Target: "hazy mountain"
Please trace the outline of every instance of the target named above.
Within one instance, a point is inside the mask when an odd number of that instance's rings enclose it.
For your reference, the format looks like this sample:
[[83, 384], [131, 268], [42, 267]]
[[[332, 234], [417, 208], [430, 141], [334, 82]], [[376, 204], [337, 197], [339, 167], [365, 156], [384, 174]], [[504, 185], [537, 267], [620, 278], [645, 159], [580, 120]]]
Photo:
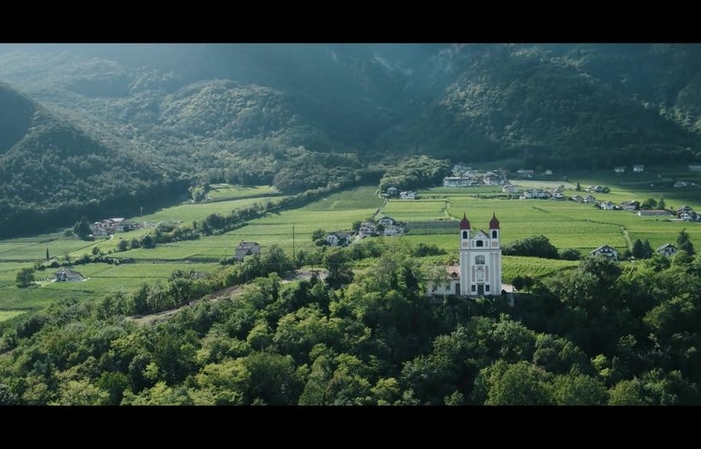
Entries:
[[[90, 163], [78, 150], [116, 160], [124, 167], [139, 159], [138, 175], [148, 186], [177, 179], [184, 184], [212, 181], [279, 182], [280, 188], [299, 189], [351, 177], [353, 170], [392, 166], [398, 158], [419, 154], [455, 161], [509, 160], [526, 168], [603, 168], [633, 163], [650, 164], [701, 161], [701, 45], [689, 44], [318, 44], [10, 44], [0, 45], [0, 81], [13, 87], [0, 91], [0, 154], [4, 154], [3, 169], [14, 179], [40, 172], [20, 170], [22, 158], [37, 158], [68, 151], [57, 159], [65, 165], [70, 157], [82, 158], [84, 169], [67, 168], [71, 189], [59, 202], [74, 198], [76, 212], [88, 197], [77, 194], [92, 185], [93, 167], [106, 176], [119, 169]], [[87, 143], [75, 144], [68, 150], [57, 148], [52, 127], [40, 127], [45, 133], [32, 133], [34, 102], [64, 121], [80, 128]], [[5, 209], [27, 204], [56, 204], [56, 183], [8, 191]], [[121, 173], [129, 191], [142, 196], [142, 184]], [[319, 157], [327, 152], [344, 154], [339, 159]], [[351, 165], [335, 171], [334, 162]], [[109, 156], [95, 145], [96, 141], [109, 150]], [[112, 194], [100, 192], [102, 202]]]

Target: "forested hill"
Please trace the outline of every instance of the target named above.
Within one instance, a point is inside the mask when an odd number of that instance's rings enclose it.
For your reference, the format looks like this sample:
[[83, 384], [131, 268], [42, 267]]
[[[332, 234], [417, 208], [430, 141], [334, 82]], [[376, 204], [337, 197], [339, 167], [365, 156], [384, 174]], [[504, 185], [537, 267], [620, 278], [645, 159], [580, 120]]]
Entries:
[[522, 158], [526, 164], [611, 166], [634, 157], [644, 163], [697, 158], [701, 116], [701, 46], [694, 44], [459, 44], [211, 44], [89, 45], [0, 45], [0, 77], [49, 107], [66, 108], [98, 126], [111, 126], [132, 138], [236, 141], [265, 138], [315, 151], [350, 151], [374, 154], [417, 152], [456, 160], [511, 157]]
[[636, 161], [652, 164], [688, 161], [699, 157], [699, 122], [698, 107], [691, 104], [688, 98], [697, 95], [701, 54], [695, 45], [681, 48], [633, 45], [625, 46], [521, 46], [477, 46], [456, 54], [453, 59], [464, 60], [464, 67], [458, 79], [447, 87], [439, 100], [428, 106], [417, 118], [386, 133], [381, 140], [394, 147], [419, 148], [421, 152], [453, 158], [459, 152], [465, 160], [517, 158], [527, 167], [549, 166], [558, 167], [608, 168]]
[[[373, 177], [402, 158], [421, 155], [454, 162], [511, 161], [520, 168], [590, 169], [632, 164], [701, 162], [701, 44], [310, 44], [108, 44], [0, 45], [0, 81], [13, 87], [0, 93], [0, 150], [4, 156], [2, 169], [11, 175], [0, 180], [6, 193], [2, 211], [16, 213], [22, 210], [64, 207], [67, 200], [83, 207], [64, 216], [86, 213], [86, 200], [106, 204], [113, 195], [147, 198], [146, 190], [170, 183], [184, 173], [178, 193], [186, 194], [188, 185], [210, 182], [269, 183], [284, 191], [293, 192]], [[66, 140], [42, 140], [52, 135], [51, 127], [31, 130], [33, 109], [28, 97], [82, 131], [88, 143], [79, 145], [86, 155], [57, 146]], [[40, 158], [67, 151], [51, 165], [67, 170], [57, 182], [51, 176], [27, 182], [41, 171], [26, 169]], [[89, 161], [94, 157], [110, 158], [110, 166]], [[83, 166], [69, 168], [68, 152]], [[136, 170], [118, 171], [138, 159]], [[101, 145], [112, 150], [110, 154], [96, 148]]]
[[4, 236], [31, 233], [68, 223], [83, 214], [111, 216], [135, 212], [141, 206], [153, 206], [155, 197], [162, 200], [187, 187], [187, 183], [182, 184], [171, 170], [163, 170], [150, 158], [136, 159], [123, 150], [119, 151], [100, 142], [66, 120], [49, 111], [8, 86], [0, 84], [0, 187], [0, 235]]

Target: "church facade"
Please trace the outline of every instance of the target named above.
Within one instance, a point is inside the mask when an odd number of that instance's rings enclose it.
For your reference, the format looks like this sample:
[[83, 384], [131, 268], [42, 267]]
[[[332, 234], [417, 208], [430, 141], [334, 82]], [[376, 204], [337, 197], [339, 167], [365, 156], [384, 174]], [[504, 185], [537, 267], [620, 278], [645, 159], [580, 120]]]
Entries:
[[427, 284], [427, 294], [432, 296], [450, 294], [464, 296], [485, 296], [502, 294], [502, 251], [500, 239], [500, 224], [494, 213], [490, 221], [488, 231], [473, 229], [465, 213], [459, 225], [459, 266], [446, 267], [445, 277], [440, 281], [429, 280]]

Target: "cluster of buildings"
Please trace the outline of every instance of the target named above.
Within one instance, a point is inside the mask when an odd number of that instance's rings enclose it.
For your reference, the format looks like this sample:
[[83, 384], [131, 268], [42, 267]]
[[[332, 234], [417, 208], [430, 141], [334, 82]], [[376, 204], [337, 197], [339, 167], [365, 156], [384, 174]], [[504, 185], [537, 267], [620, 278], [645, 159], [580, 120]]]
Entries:
[[396, 221], [387, 215], [375, 221], [365, 221], [361, 223], [357, 231], [336, 231], [327, 233], [324, 237], [325, 242], [331, 246], [346, 246], [353, 242], [356, 238], [361, 239], [366, 237], [379, 236], [395, 236], [402, 235], [406, 232], [404, 225]]
[[386, 194], [382, 195], [388, 198], [398, 198], [404, 200], [412, 200], [416, 199], [416, 193], [410, 190], [406, 191], [401, 191], [395, 187], [388, 187]]
[[108, 218], [95, 222], [91, 226], [91, 232], [94, 237], [103, 236], [109, 236], [118, 232], [123, 232], [139, 228], [141, 224], [127, 220], [124, 218]]
[[445, 177], [442, 185], [445, 187], [471, 187], [500, 185], [503, 186], [509, 184], [509, 181], [506, 172], [502, 170], [497, 170], [484, 172], [457, 164], [453, 169], [453, 176]]
[[[620, 254], [618, 250], [613, 247], [609, 245], [603, 245], [589, 252], [590, 256], [602, 255], [612, 260], [619, 260]], [[662, 255], [666, 257], [670, 257], [677, 253], [677, 248], [672, 244], [668, 243], [658, 247], [655, 251], [655, 253]]]

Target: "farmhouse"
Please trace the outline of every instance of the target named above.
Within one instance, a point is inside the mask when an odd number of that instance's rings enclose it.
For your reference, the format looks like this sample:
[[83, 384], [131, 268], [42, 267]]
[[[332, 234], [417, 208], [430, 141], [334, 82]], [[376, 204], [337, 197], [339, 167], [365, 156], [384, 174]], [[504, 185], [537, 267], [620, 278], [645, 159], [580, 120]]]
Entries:
[[445, 177], [443, 180], [443, 187], [471, 187], [476, 185], [479, 183], [475, 179], [471, 177], [460, 176], [456, 177], [455, 176], [451, 177]]
[[395, 225], [389, 225], [384, 227], [383, 235], [388, 236], [392, 236], [399, 235], [403, 233], [403, 228], [400, 227]]
[[63, 269], [55, 273], [54, 272], [56, 282], [65, 282], [70, 281], [68, 282], [82, 281], [85, 279], [83, 275], [76, 271], [65, 269]]
[[613, 260], [618, 260], [618, 251], [614, 248], [608, 245], [603, 245], [588, 253], [592, 256], [602, 255], [607, 257]]
[[376, 226], [373, 222], [367, 221], [361, 223], [360, 228], [359, 226], [358, 234], [361, 238], [367, 236], [375, 235], [377, 231]]
[[632, 201], [626, 201], [622, 202], [620, 206], [622, 210], [627, 211], [635, 211], [639, 209], [640, 205], [639, 201], [634, 200]]
[[620, 166], [618, 167], [614, 167], [614, 172], [617, 173], [624, 173], [625, 171], [625, 166]]
[[328, 244], [332, 246], [345, 246], [349, 245], [352, 239], [350, 234], [343, 232], [334, 232], [326, 235], [325, 239]]
[[677, 251], [676, 247], [671, 244], [665, 244], [656, 249], [656, 253], [663, 255], [667, 257], [670, 257], [674, 255]]
[[258, 243], [254, 242], [248, 242], [242, 241], [235, 250], [234, 256], [238, 261], [242, 261], [247, 256], [256, 254], [260, 254], [261, 247]]
[[444, 279], [438, 282], [429, 281], [427, 287], [427, 296], [450, 294], [469, 296], [476, 296], [501, 294], [502, 286], [502, 251], [500, 243], [500, 224], [494, 213], [489, 225], [489, 230], [486, 232], [482, 230], [473, 230], [469, 221], [464, 213], [459, 229], [460, 245], [459, 266], [447, 266]]
[[387, 226], [395, 224], [395, 221], [391, 217], [385, 216], [378, 220], [378, 224], [380, 224], [384, 226]]
[[633, 165], [633, 172], [637, 172], [639, 173], [644, 171], [644, 165], [639, 165]]

